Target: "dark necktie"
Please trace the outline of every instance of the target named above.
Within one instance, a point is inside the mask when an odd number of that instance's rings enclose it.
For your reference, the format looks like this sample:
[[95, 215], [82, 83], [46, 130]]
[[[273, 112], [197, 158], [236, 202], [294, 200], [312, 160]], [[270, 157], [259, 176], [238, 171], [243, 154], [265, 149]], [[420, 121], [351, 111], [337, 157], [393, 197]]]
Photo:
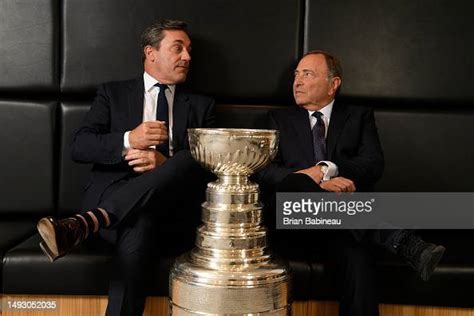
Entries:
[[[167, 99], [165, 93], [166, 89], [168, 89], [167, 85], [159, 83], [154, 85], [160, 88], [157, 102], [156, 120], [162, 121], [166, 123], [166, 127], [168, 128], [169, 120], [169, 111]], [[168, 140], [161, 144], [156, 146], [156, 150], [160, 152], [167, 157], [169, 156], [169, 144]]]
[[326, 159], [326, 153], [325, 130], [325, 126], [324, 122], [322, 118], [322, 113], [317, 111], [312, 114], [317, 120], [316, 124], [313, 126], [312, 131], [313, 143], [314, 155], [315, 163]]

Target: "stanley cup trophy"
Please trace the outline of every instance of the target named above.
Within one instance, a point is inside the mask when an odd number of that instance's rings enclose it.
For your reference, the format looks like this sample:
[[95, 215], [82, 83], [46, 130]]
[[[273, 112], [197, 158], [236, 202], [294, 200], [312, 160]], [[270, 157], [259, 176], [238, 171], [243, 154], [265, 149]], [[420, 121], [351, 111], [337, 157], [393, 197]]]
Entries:
[[274, 260], [267, 249], [265, 228], [261, 226], [262, 220], [262, 206], [259, 202], [259, 194], [258, 185], [249, 181], [248, 177], [257, 170], [268, 164], [276, 155], [278, 143], [277, 130], [230, 129], [188, 129], [190, 148], [193, 157], [209, 170], [218, 175], [218, 180], [207, 185], [206, 200], [202, 205], [202, 225], [197, 229], [196, 248], [177, 259], [170, 273], [170, 315], [178, 316], [187, 315], [289, 315], [291, 307], [289, 296], [289, 275], [286, 266]]

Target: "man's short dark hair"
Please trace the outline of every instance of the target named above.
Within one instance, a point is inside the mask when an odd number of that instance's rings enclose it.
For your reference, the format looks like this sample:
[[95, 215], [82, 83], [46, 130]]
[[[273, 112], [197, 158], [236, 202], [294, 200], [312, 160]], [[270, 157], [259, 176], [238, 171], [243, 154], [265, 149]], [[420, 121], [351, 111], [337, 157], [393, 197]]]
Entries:
[[171, 30], [178, 30], [183, 31], [187, 33], [187, 25], [185, 22], [177, 20], [163, 20], [150, 26], [145, 29], [141, 36], [142, 49], [143, 55], [143, 60], [145, 60], [144, 48], [149, 45], [157, 49], [159, 49], [161, 42], [165, 36], [164, 31]]
[[302, 58], [303, 58], [308, 55], [319, 54], [324, 56], [325, 58], [328, 69], [328, 80], [333, 78], [338, 76], [341, 80], [341, 84], [336, 91], [335, 94], [338, 95], [341, 87], [342, 86], [343, 72], [342, 64], [338, 58], [327, 52], [322, 50], [313, 50], [304, 54]]
[[321, 50], [313, 50], [304, 54], [303, 58], [304, 57], [308, 55], [316, 54], [320, 54], [324, 56], [325, 58], [328, 69], [328, 73], [329, 77], [328, 79], [336, 77], [343, 79], [343, 70], [342, 65], [339, 59], [336, 57], [325, 51]]

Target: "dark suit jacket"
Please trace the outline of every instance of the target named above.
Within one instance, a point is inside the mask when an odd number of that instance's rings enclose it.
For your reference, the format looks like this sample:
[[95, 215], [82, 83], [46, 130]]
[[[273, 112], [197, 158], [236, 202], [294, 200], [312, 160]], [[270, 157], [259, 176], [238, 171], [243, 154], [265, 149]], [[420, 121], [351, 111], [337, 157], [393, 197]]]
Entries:
[[[332, 110], [326, 142], [327, 154], [327, 160], [334, 162], [338, 167], [339, 175], [354, 181], [358, 191], [372, 190], [375, 183], [381, 176], [384, 168], [384, 160], [375, 122], [373, 111], [363, 107], [350, 106], [335, 102]], [[275, 160], [266, 168], [260, 172], [258, 177], [263, 186], [273, 191], [278, 184], [288, 175], [292, 172], [310, 167], [314, 165], [312, 138], [308, 114], [307, 110], [296, 106], [276, 110], [269, 112], [269, 127], [280, 131], [280, 138], [278, 154]]]
[[[90, 180], [86, 186], [83, 207], [88, 208], [97, 206], [104, 191], [113, 184], [128, 176], [137, 176], [122, 158], [123, 140], [124, 133], [135, 128], [142, 122], [144, 98], [144, 86], [143, 77], [131, 80], [106, 83], [100, 86], [95, 99], [81, 126], [74, 135], [72, 147], [72, 159], [78, 162], [94, 163]], [[173, 115], [173, 147], [175, 153], [181, 150], [189, 149], [187, 138], [187, 128], [200, 127], [210, 127], [214, 125], [215, 117], [215, 106], [214, 99], [182, 92], [178, 85], [174, 96]]]

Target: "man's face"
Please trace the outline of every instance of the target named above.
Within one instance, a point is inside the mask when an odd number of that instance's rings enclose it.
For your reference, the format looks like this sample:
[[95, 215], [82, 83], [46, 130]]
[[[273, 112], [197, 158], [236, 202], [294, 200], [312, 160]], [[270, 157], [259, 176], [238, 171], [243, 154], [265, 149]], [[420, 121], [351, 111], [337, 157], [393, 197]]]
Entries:
[[331, 102], [334, 98], [337, 87], [340, 85], [341, 81], [339, 77], [332, 78], [328, 79], [328, 69], [324, 55], [320, 54], [310, 54], [301, 59], [294, 73], [293, 92], [296, 104], [308, 110], [318, 110]]
[[175, 84], [184, 82], [187, 76], [191, 59], [190, 53], [191, 51], [191, 42], [188, 36], [184, 31], [176, 30], [166, 30], [164, 33], [164, 37], [161, 42], [158, 49], [154, 47], [148, 46], [145, 49], [146, 60], [145, 61], [145, 70], [154, 77], [164, 84]]

